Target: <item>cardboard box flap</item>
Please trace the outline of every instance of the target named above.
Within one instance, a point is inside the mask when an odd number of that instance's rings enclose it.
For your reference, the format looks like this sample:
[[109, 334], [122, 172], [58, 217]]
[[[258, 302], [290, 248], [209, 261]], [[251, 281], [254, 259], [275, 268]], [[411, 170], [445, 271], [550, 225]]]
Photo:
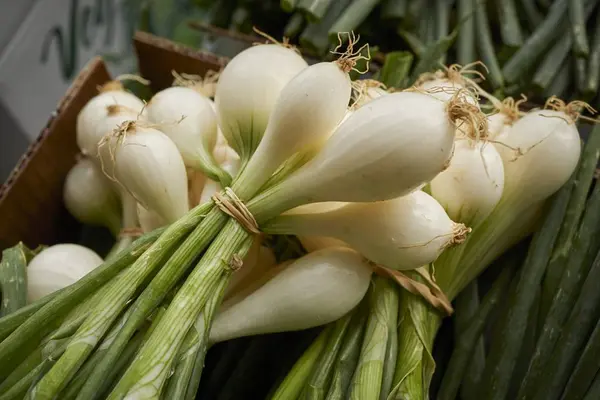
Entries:
[[[40, 244], [52, 244], [64, 242], [77, 242], [81, 232], [81, 225], [64, 209], [62, 192], [65, 177], [76, 161], [76, 157], [79, 152], [76, 142], [76, 125], [77, 115], [87, 102], [98, 93], [98, 87], [112, 79], [100, 57], [95, 57], [80, 72], [35, 142], [31, 144], [25, 155], [21, 159], [4, 185], [0, 186], [0, 250], [14, 245], [20, 241], [31, 247], [35, 247]], [[226, 63], [227, 59], [186, 47], [146, 33], [138, 32], [133, 40], [138, 59], [140, 73], [151, 81], [151, 87], [155, 92], [171, 85], [173, 81], [172, 71], [192, 74], [203, 75], [210, 70], [218, 70]]]
[[79, 151], [75, 139], [76, 119], [80, 109], [94, 96], [98, 93], [97, 87], [109, 79], [109, 75], [101, 59], [98, 57], [91, 60], [82, 70], [51, 116], [49, 121], [37, 139], [30, 146], [6, 182], [0, 189], [0, 248], [10, 247], [20, 241], [33, 248], [41, 243], [48, 244], [76, 240], [79, 225], [69, 214], [63, 206], [62, 194], [63, 182]]
[[134, 38], [134, 45], [138, 60], [139, 70], [142, 76], [150, 81], [150, 86], [153, 92], [155, 92], [171, 86], [173, 82], [173, 78], [172, 71], [203, 76], [210, 70], [218, 71], [227, 63], [228, 59], [223, 57], [219, 57], [213, 54], [204, 52], [143, 32], [137, 32]]

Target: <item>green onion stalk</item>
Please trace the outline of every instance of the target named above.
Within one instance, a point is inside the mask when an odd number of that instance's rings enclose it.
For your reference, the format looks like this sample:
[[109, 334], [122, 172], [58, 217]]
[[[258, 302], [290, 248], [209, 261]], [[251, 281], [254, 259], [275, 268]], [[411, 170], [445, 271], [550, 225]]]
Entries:
[[[164, 300], [166, 295], [186, 273], [199, 252], [212, 244], [204, 256], [175, 296], [153, 332], [137, 353], [130, 365], [111, 394], [112, 398], [137, 390], [147, 391], [147, 386], [136, 386], [149, 367], [163, 367], [162, 372], [150, 386], [158, 380], [160, 388], [168, 376], [174, 358], [173, 343], [181, 345], [180, 340], [189, 330], [189, 324], [197, 319], [195, 312], [208, 303], [215, 309], [220, 300], [232, 271], [237, 268], [253, 241], [253, 235], [217, 208], [211, 202], [197, 207], [187, 215], [164, 230], [147, 235], [77, 283], [68, 288], [46, 303], [20, 325], [12, 324], [10, 319], [0, 320], [0, 327], [13, 330], [0, 345], [0, 353], [4, 359], [18, 362], [28, 355], [30, 351], [23, 351], [41, 340], [46, 331], [35, 328], [35, 323], [44, 319], [61, 321], [60, 314], [69, 316], [49, 337], [68, 337], [68, 341], [50, 364], [45, 360], [36, 368], [39, 379], [28, 393], [33, 398], [53, 398], [66, 390], [70, 397], [74, 387], [79, 390], [78, 398], [97, 398], [107, 378], [114, 375], [114, 365], [121, 360], [147, 319]], [[136, 299], [128, 308], [130, 298]], [[139, 362], [146, 357], [152, 361]], [[127, 311], [116, 321], [127, 306]], [[101, 288], [94, 291], [93, 284]]]
[[396, 283], [384, 277], [376, 276], [373, 280], [371, 292], [369, 296], [369, 315], [365, 327], [364, 337], [358, 362], [350, 389], [350, 399], [357, 399], [370, 398], [375, 399], [385, 399], [391, 388], [398, 351], [397, 346], [397, 321], [399, 302], [399, 289]]
[[367, 317], [367, 312], [370, 305], [368, 297], [375, 299], [373, 295], [373, 287], [371, 287], [367, 296], [351, 311], [341, 318], [327, 325], [300, 357], [282, 381], [274, 390], [270, 398], [274, 400], [279, 399], [297, 398], [304, 399], [344, 399], [349, 391], [355, 370], [358, 363]]

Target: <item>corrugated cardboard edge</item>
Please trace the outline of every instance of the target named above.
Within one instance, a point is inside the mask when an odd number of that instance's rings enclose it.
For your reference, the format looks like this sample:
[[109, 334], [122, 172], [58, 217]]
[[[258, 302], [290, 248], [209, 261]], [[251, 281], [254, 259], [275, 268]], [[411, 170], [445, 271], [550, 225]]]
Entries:
[[[40, 244], [51, 244], [77, 241], [80, 231], [80, 225], [64, 208], [62, 197], [62, 190], [65, 177], [76, 161], [76, 157], [79, 151], [76, 142], [76, 121], [78, 113], [89, 100], [96, 95], [98, 86], [110, 80], [110, 75], [100, 57], [95, 57], [83, 68], [53, 113], [38, 138], [32, 143], [7, 180], [0, 188], [0, 250], [22, 241], [29, 246], [34, 247]], [[209, 70], [219, 70], [229, 60], [174, 43], [168, 40], [145, 33], [138, 32], [134, 38], [134, 44], [137, 55], [141, 74], [152, 81], [151, 88], [156, 91], [171, 85], [173, 79], [171, 71], [203, 75]]]
[[172, 85], [173, 81], [172, 71], [203, 76], [210, 70], [217, 71], [223, 68], [228, 61], [228, 58], [218, 56], [189, 47], [143, 32], [136, 32], [134, 39], [134, 45], [138, 60], [140, 74], [145, 78], [149, 80], [151, 89], [155, 92], [163, 89]]
[[20, 241], [32, 246], [42, 243], [50, 244], [65, 241], [73, 241], [76, 237], [79, 224], [65, 211], [62, 200], [62, 189], [64, 178], [74, 163], [78, 152], [75, 133], [76, 119], [79, 111], [97, 92], [97, 86], [107, 81], [110, 77], [101, 58], [95, 57], [81, 71], [50, 117], [48, 122], [37, 139], [31, 144], [14, 169], [5, 183], [0, 188], [0, 249], [11, 246]]

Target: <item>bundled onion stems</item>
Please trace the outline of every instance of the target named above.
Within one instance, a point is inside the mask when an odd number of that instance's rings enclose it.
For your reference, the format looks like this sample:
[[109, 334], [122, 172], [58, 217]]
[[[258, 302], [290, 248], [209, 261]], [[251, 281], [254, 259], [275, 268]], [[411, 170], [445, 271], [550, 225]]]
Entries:
[[272, 396], [271, 399], [276, 400], [280, 400], [292, 398], [297, 398], [302, 392], [305, 384], [308, 380], [311, 374], [312, 369], [317, 365], [321, 352], [327, 345], [330, 334], [334, 329], [334, 325], [328, 325], [311, 344], [294, 365], [283, 381]]
[[40, 329], [40, 326], [47, 326], [51, 329], [55, 321], [58, 320], [85, 298], [95, 292], [99, 286], [105, 283], [129, 266], [158, 238], [163, 230], [158, 230], [140, 238], [129, 248], [122, 251], [119, 256], [101, 266], [73, 285], [59, 292], [54, 296], [40, 300], [40, 301], [22, 309], [23, 313], [19, 315], [18, 311], [7, 318], [3, 318], [0, 322], [0, 331], [11, 333], [0, 344], [0, 356], [4, 361], [0, 367], [0, 376], [4, 377], [10, 368], [11, 363], [16, 363], [28, 356], [20, 350], [21, 346], [27, 346], [40, 342], [47, 329]]
[[372, 288], [369, 298], [370, 313], [365, 328], [365, 332], [358, 362], [350, 389], [350, 398], [355, 399], [371, 398], [375, 399], [380, 398], [385, 399], [389, 393], [395, 369], [397, 353], [397, 321], [399, 301], [399, 289], [395, 283], [383, 277], [374, 277]]
[[333, 368], [331, 381], [326, 399], [331, 400], [337, 400], [346, 398], [359, 357], [365, 331], [364, 327], [368, 314], [366, 304], [364, 301], [360, 307], [353, 313], [350, 324], [344, 337], [343, 342], [335, 361]]
[[[9, 379], [13, 392], [46, 400], [63, 396], [81, 399], [167, 396], [192, 399], [196, 393], [210, 339], [211, 325], [233, 273], [243, 266], [243, 260], [263, 228], [285, 211], [310, 203], [340, 201], [366, 205], [359, 213], [375, 212], [378, 203], [408, 217], [422, 195], [441, 226], [425, 225], [421, 233], [433, 243], [430, 251], [420, 251], [411, 241], [397, 251], [416, 254], [398, 264], [401, 257], [384, 257], [388, 268], [412, 268], [431, 262], [444, 248], [462, 239], [468, 229], [451, 221], [439, 204], [424, 192], [415, 192], [405, 201], [394, 200], [415, 191], [447, 167], [458, 123], [468, 123], [475, 131], [484, 114], [469, 105], [467, 96], [458, 92], [447, 104], [418, 91], [386, 94], [371, 107], [348, 110], [352, 89], [349, 72], [365, 72], [370, 58], [368, 46], [357, 48], [354, 34], [338, 35], [341, 44], [333, 51], [339, 59], [309, 66], [289, 45], [273, 43], [251, 47], [233, 59], [223, 71], [216, 89], [214, 106], [190, 87], [166, 89], [153, 98], [146, 112], [131, 113], [126, 107], [110, 103], [117, 97], [135, 109], [142, 103], [111, 82], [85, 107], [78, 119], [78, 142], [109, 177], [124, 188], [122, 196], [132, 196], [144, 210], [169, 226], [144, 235], [69, 288], [0, 320], [0, 330], [6, 338], [0, 344], [0, 379], [9, 378], [12, 366], [24, 363], [18, 375]], [[312, 376], [306, 396], [325, 396], [330, 376], [338, 388], [350, 384], [346, 362], [359, 353], [359, 373], [349, 389], [361, 398], [364, 387], [377, 398], [391, 388], [396, 352], [397, 289], [385, 279], [377, 277], [364, 344], [360, 349], [352, 317], [326, 329], [299, 366], [301, 379], [284, 382], [283, 392], [301, 390], [316, 362], [320, 369]], [[294, 277], [330, 277], [330, 291], [347, 288], [349, 295], [331, 302], [330, 314], [319, 315], [308, 326], [285, 320], [280, 330], [297, 329], [331, 322], [355, 307], [367, 290], [371, 273], [370, 262], [354, 251], [345, 248], [310, 255], [294, 263], [250, 294], [279, 295], [273, 282], [283, 285]], [[209, 201], [189, 210], [186, 165], [199, 168], [228, 184], [227, 172], [208, 168], [214, 161], [210, 151], [217, 131], [215, 122], [198, 131], [196, 124], [162, 126], [156, 120], [173, 102], [161, 102], [159, 97], [167, 95], [199, 103], [207, 120], [218, 121], [223, 135], [240, 156], [241, 169], [228, 187], [214, 193]], [[56, 340], [63, 340], [48, 358], [39, 359], [35, 352]], [[344, 13], [351, 23], [360, 17], [358, 2]], [[426, 133], [436, 144], [424, 146], [412, 138]], [[382, 230], [386, 220], [378, 219], [373, 229]], [[323, 345], [333, 353], [319, 359]], [[413, 172], [398, 181], [401, 172], [410, 167]], [[186, 145], [202, 147], [194, 155]], [[281, 167], [289, 160], [297, 159], [289, 169]], [[380, 148], [387, 148], [386, 157], [379, 156]], [[352, 175], [345, 172], [352, 167], [359, 173]], [[440, 124], [428, 124], [429, 118], [437, 119]], [[367, 153], [357, 158], [357, 149]], [[269, 181], [279, 171], [277, 179]]]
[[311, 371], [302, 391], [300, 397], [304, 399], [323, 399], [327, 393], [332, 377], [334, 364], [338, 354], [342, 346], [343, 341], [351, 321], [353, 314], [350, 313], [334, 323], [328, 338], [327, 343]]
[[435, 364], [432, 353], [434, 337], [441, 322], [441, 316], [432, 306], [424, 302], [411, 293], [402, 290], [400, 298], [400, 318], [398, 326], [398, 354], [394, 379], [391, 392], [388, 398], [393, 399], [402, 399], [408, 396], [416, 396], [416, 398], [427, 398], [429, 389], [429, 383], [434, 372]]

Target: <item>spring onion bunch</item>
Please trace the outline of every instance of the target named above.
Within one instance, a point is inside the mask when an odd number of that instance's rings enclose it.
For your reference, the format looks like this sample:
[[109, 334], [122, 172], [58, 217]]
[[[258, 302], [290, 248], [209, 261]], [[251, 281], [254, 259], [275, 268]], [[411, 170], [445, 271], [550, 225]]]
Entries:
[[[545, 202], [567, 181], [575, 169], [580, 155], [580, 139], [575, 122], [582, 107], [581, 103], [566, 104], [554, 98], [549, 100], [545, 108], [521, 113], [514, 101], [494, 102], [505, 108], [488, 117], [488, 134], [476, 140], [457, 136], [454, 156], [448, 169], [436, 177], [430, 184], [431, 193], [446, 209], [449, 215], [457, 221], [469, 224], [473, 230], [464, 243], [445, 251], [435, 263], [437, 283], [451, 300], [470, 282], [475, 278], [499, 255], [532, 231], [543, 210]], [[408, 293], [401, 293], [402, 310], [408, 317], [401, 322], [399, 329], [399, 349], [413, 349], [406, 353], [399, 352], [393, 387], [388, 399], [413, 398], [428, 398], [429, 385], [435, 366], [431, 352], [434, 338], [441, 321], [441, 315]]]
[[[243, 334], [306, 328], [335, 320], [354, 307], [365, 294], [372, 270], [407, 270], [433, 261], [446, 247], [464, 241], [468, 228], [452, 220], [433, 197], [419, 190], [450, 167], [457, 134], [464, 130], [479, 131], [485, 117], [462, 90], [444, 101], [425, 92], [409, 91], [384, 94], [349, 111], [353, 89], [349, 74], [364, 57], [363, 48], [356, 49], [356, 37], [349, 35], [346, 50], [335, 49], [337, 60], [309, 65], [291, 48], [276, 43], [253, 46], [232, 59], [222, 72], [215, 91], [216, 120], [231, 149], [239, 156], [218, 157], [213, 147], [215, 132], [211, 105], [195, 93], [185, 92], [199, 107], [190, 110], [157, 100], [132, 118], [131, 105], [100, 103], [91, 126], [77, 127], [84, 133], [91, 131], [97, 165], [122, 193], [133, 199], [142, 224], [166, 227], [150, 231], [70, 286], [0, 320], [0, 380], [5, 381], [16, 364], [24, 374], [11, 378], [16, 395], [48, 400], [68, 394], [80, 399], [157, 397], [194, 398], [202, 372], [205, 352], [210, 342]], [[331, 235], [352, 246], [317, 251], [288, 264], [252, 276], [257, 264], [243, 273], [253, 278], [234, 280], [234, 276], [250, 265], [251, 249], [259, 248], [259, 233], [289, 225], [292, 233]], [[65, 340], [39, 368], [28, 361], [30, 352], [58, 339]], [[190, 168], [204, 172], [205, 202], [190, 195]], [[328, 212], [282, 214], [297, 207], [326, 202], [346, 203]], [[282, 166], [301, 153], [303, 161], [288, 170]], [[361, 229], [369, 229], [372, 241], [359, 240]], [[250, 310], [256, 315], [247, 325], [242, 317]], [[238, 323], [238, 334], [227, 330]], [[261, 327], [255, 325], [261, 318], [267, 322]], [[390, 370], [384, 375], [391, 386]], [[219, 307], [227, 291], [228, 301]], [[406, 229], [405, 222], [419, 229]], [[178, 89], [167, 93], [184, 93]]]
[[[483, 91], [471, 80], [460, 77], [461, 87], [450, 86], [441, 73], [426, 76], [421, 82], [431, 82], [432, 76], [440, 79], [440, 87], [412, 87], [411, 92], [428, 93], [442, 101], [451, 100], [450, 94], [466, 89], [471, 93], [470, 104], [478, 109], [491, 106], [495, 108], [487, 117], [482, 129], [473, 132], [473, 126], [458, 126], [455, 134], [454, 153], [447, 168], [439, 174], [424, 188], [452, 220], [472, 227], [472, 233], [461, 243], [443, 250], [440, 257], [429, 266], [441, 291], [452, 299], [499, 255], [533, 230], [544, 209], [545, 202], [571, 177], [579, 158], [581, 140], [574, 124], [585, 104], [580, 102], [566, 104], [555, 98], [549, 99], [545, 108], [523, 113], [518, 107], [521, 102], [508, 98], [501, 102]], [[414, 296], [421, 291], [404, 290], [399, 293], [379, 282], [373, 285], [367, 304], [371, 314], [356, 331], [361, 340], [354, 341], [342, 319], [328, 326], [298, 361], [275, 392], [275, 399], [292, 397], [311, 398], [308, 393], [319, 398], [379, 398], [384, 399], [429, 398], [429, 385], [435, 368], [432, 346], [443, 316], [435, 303], [425, 296]], [[360, 209], [369, 205], [341, 203], [331, 207], [300, 207], [270, 221], [264, 229], [285, 232], [327, 234], [334, 238], [318, 237], [317, 246], [336, 246], [330, 240], [344, 240], [344, 245], [359, 248], [366, 257], [385, 256], [385, 242], [379, 238], [377, 251], [369, 252], [370, 238], [362, 238], [356, 243], [351, 226], [336, 225], [345, 208]], [[404, 272], [417, 282], [428, 283], [432, 292], [438, 289], [428, 281], [429, 277], [414, 267]], [[332, 378], [335, 370], [329, 359], [345, 363], [342, 382]], [[380, 223], [376, 215], [361, 223], [362, 231], [370, 232], [370, 225]], [[473, 104], [480, 93], [490, 103]], [[379, 204], [407, 199], [422, 192], [417, 191], [399, 199]], [[315, 218], [320, 214], [328, 217], [320, 221]], [[403, 236], [395, 234], [395, 243]], [[338, 346], [348, 346], [343, 353]], [[395, 251], [407, 250], [400, 245]], [[402, 262], [411, 259], [404, 254]], [[409, 226], [420, 226], [413, 221]]]

